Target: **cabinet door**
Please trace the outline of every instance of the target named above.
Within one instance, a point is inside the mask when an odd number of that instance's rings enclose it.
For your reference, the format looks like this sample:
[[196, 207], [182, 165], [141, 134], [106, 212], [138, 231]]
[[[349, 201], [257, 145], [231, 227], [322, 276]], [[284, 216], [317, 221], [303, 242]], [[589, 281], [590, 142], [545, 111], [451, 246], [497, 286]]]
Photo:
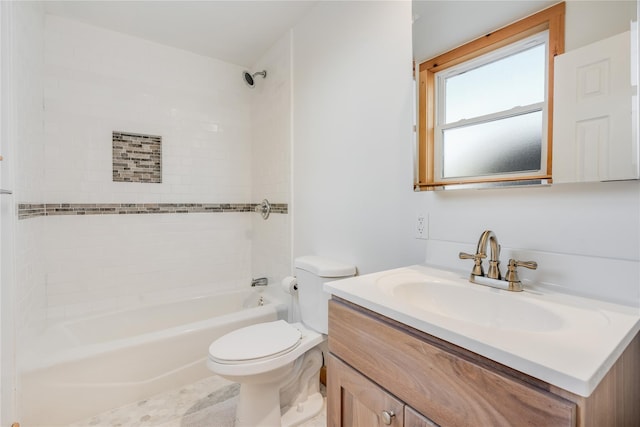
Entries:
[[409, 406], [405, 406], [405, 417], [404, 421], [405, 423], [405, 427], [439, 427], [438, 425], [426, 417], [419, 413]]
[[404, 404], [377, 385], [331, 354], [329, 353], [327, 367], [327, 427], [380, 427], [385, 426], [404, 427]]
[[634, 134], [632, 92], [630, 53], [630, 31], [566, 53], [555, 58], [553, 145], [553, 182], [586, 182], [631, 179], [638, 179], [638, 141]]

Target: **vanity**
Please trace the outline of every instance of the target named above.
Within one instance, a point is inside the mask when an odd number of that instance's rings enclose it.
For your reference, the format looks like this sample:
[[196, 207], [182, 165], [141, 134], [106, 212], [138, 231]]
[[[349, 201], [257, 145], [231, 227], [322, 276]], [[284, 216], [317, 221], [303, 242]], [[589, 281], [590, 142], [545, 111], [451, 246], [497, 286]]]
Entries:
[[324, 284], [325, 290], [332, 294], [329, 311], [329, 354], [327, 362], [327, 384], [328, 426], [491, 426], [640, 426], [640, 317], [637, 309], [529, 287], [522, 292], [510, 292], [471, 284], [464, 275], [422, 266], [412, 266]]

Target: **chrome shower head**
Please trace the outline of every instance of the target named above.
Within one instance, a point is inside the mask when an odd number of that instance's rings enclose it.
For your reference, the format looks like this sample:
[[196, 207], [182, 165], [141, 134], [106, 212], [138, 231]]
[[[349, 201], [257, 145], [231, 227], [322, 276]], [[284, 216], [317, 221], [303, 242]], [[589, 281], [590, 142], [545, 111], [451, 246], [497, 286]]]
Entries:
[[254, 76], [261, 76], [266, 79], [267, 73], [266, 69], [262, 71], [251, 74], [250, 72], [246, 71], [243, 72], [243, 75], [245, 82], [249, 87], [253, 87], [255, 84]]

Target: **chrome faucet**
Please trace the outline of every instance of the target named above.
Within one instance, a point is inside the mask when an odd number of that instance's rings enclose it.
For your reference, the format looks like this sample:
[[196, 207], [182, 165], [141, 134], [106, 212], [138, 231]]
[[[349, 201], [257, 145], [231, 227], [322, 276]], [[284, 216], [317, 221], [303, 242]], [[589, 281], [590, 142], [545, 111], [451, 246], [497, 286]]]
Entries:
[[258, 278], [252, 279], [251, 286], [252, 287], [260, 286], [260, 287], [269, 285], [268, 284], [268, 278], [266, 277], [260, 277], [262, 278]]
[[[510, 259], [507, 274], [503, 281], [499, 266], [500, 246], [494, 231], [487, 230], [482, 233], [478, 242], [477, 249], [475, 254], [471, 254], [460, 252], [459, 259], [474, 259], [474, 264], [469, 279], [470, 282], [512, 291], [523, 291], [522, 284], [518, 277], [516, 267], [521, 266], [532, 269], [537, 269], [537, 263], [532, 261], [524, 262]], [[485, 277], [482, 260], [487, 257], [487, 245], [489, 245], [491, 256], [489, 262], [489, 268]]]

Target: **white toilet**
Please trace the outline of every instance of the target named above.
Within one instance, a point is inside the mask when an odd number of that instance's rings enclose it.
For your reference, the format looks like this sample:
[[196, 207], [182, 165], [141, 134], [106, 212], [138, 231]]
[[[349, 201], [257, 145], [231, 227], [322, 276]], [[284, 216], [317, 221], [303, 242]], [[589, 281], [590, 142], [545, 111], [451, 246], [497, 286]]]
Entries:
[[313, 417], [323, 409], [323, 398], [319, 391], [319, 371], [323, 363], [323, 357], [318, 345], [325, 341], [328, 328], [328, 295], [321, 289], [324, 282], [354, 276], [356, 271], [355, 267], [316, 256], [304, 256], [295, 259], [296, 278], [302, 323], [288, 323], [282, 320], [258, 324], [239, 329], [223, 336], [210, 345], [207, 367], [222, 377], [241, 384], [235, 422], [235, 427], [293, 427]]

